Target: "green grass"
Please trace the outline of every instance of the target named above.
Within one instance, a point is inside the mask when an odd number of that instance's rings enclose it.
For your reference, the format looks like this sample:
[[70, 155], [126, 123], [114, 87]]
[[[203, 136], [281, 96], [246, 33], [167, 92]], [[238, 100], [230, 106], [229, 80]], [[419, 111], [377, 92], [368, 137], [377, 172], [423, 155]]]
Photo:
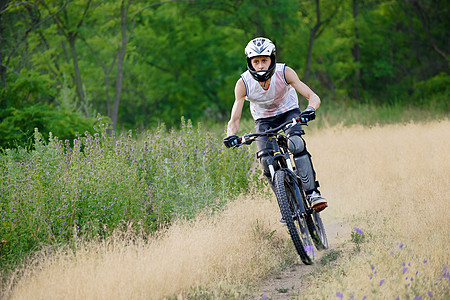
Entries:
[[324, 266], [331, 263], [332, 262], [336, 261], [342, 254], [342, 250], [340, 250], [330, 249], [329, 251], [322, 256], [320, 260], [320, 264]]
[[33, 151], [27, 151], [22, 148], [4, 150], [0, 155], [0, 268], [3, 272], [14, 268], [26, 257], [36, 251], [44, 248], [51, 252], [54, 247], [73, 246], [80, 240], [103, 239], [114, 231], [131, 227], [136, 232], [151, 232], [165, 226], [169, 226], [174, 218], [192, 218], [199, 212], [220, 210], [228, 198], [242, 192], [247, 192], [252, 181], [251, 176], [259, 176], [252, 168], [255, 160], [254, 155], [249, 148], [245, 147], [232, 151], [222, 146], [221, 137], [215, 136], [199, 126], [194, 128], [190, 122], [182, 120], [181, 129], [177, 131], [169, 131], [163, 127], [139, 134], [138, 138], [133, 137], [132, 132], [125, 133], [115, 138], [111, 137], [101, 128], [93, 135], [88, 133], [72, 141], [63, 141], [51, 136], [48, 141], [43, 141], [40, 133], [36, 131]]

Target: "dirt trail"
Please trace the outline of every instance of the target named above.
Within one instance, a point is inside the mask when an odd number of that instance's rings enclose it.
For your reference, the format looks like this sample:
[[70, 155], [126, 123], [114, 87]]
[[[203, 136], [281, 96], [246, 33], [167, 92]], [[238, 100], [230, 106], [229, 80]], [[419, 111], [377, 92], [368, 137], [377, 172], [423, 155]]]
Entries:
[[302, 278], [302, 277], [314, 271], [318, 267], [317, 263], [323, 255], [333, 249], [336, 249], [337, 245], [350, 238], [351, 228], [340, 221], [336, 221], [326, 222], [326, 216], [323, 216], [324, 221], [329, 244], [329, 249], [325, 251], [317, 252], [316, 264], [312, 265], [305, 265], [299, 261], [299, 263], [292, 266], [278, 274], [275, 275], [263, 282], [259, 290], [255, 295], [255, 299], [270, 299], [274, 300], [291, 299], [295, 299], [301, 296], [303, 290], [309, 287]]

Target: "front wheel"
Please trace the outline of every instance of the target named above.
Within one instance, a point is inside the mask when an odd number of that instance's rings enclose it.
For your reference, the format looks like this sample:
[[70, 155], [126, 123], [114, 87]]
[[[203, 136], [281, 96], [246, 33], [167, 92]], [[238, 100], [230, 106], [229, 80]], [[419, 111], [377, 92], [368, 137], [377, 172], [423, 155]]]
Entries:
[[294, 175], [284, 168], [276, 172], [274, 176], [274, 181], [275, 193], [277, 198], [281, 213], [285, 221], [290, 235], [298, 254], [304, 264], [312, 264], [314, 259], [315, 253], [311, 238], [309, 234], [307, 223], [304, 215], [301, 214], [300, 203], [297, 198], [300, 194]]

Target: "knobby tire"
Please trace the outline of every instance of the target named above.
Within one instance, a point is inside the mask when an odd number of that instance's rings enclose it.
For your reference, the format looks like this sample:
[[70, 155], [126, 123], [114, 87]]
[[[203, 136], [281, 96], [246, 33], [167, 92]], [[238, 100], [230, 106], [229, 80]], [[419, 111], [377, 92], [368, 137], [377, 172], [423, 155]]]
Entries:
[[300, 190], [300, 195], [302, 199], [304, 207], [310, 212], [311, 209], [312, 213], [308, 213], [306, 217], [306, 221], [310, 235], [312, 239], [317, 250], [321, 250], [328, 249], [328, 242], [325, 230], [320, 215], [320, 213], [316, 212], [311, 208], [310, 204], [306, 198], [305, 192], [299, 182], [297, 180]]
[[290, 235], [296, 249], [303, 263], [308, 265], [313, 263], [315, 253], [313, 247], [305, 219], [299, 212], [299, 205], [296, 197], [295, 188], [298, 188], [295, 180], [291, 176], [287, 170], [281, 169], [276, 172], [274, 176], [274, 183], [275, 191], [281, 213], [286, 223]]

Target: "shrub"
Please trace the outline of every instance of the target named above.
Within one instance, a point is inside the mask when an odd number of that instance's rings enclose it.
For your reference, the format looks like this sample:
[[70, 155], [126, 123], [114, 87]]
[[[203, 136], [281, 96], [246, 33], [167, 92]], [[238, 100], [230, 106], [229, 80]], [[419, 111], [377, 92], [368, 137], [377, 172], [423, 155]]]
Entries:
[[221, 141], [200, 127], [194, 129], [191, 123], [182, 121], [181, 131], [167, 131], [163, 126], [154, 132], [146, 132], [136, 140], [131, 131], [112, 138], [106, 132], [104, 124], [100, 124], [96, 133], [92, 134], [88, 132], [70, 141], [64, 141], [50, 134], [47, 142], [39, 131], [35, 130], [32, 150], [28, 151], [22, 147], [4, 150], [0, 157], [0, 259], [1, 269], [5, 271], [7, 264], [11, 268], [34, 250], [44, 247], [63, 245], [72, 245], [81, 239], [92, 239], [103, 238], [126, 226], [137, 232], [150, 232], [162, 226], [167, 226], [175, 218], [191, 218], [201, 210], [216, 210], [221, 208], [228, 197], [250, 187], [249, 173], [255, 157], [248, 147], [232, 151], [223, 147]]
[[46, 141], [49, 136], [49, 132], [63, 140], [75, 138], [77, 133], [82, 133], [86, 131], [93, 133], [93, 129], [96, 119], [92, 118], [86, 118], [79, 113], [55, 109], [52, 105], [44, 104], [35, 104], [19, 108], [10, 107], [5, 109], [0, 113], [0, 147], [5, 148], [10, 148], [19, 146], [28, 147], [33, 144], [32, 135], [36, 127]]

